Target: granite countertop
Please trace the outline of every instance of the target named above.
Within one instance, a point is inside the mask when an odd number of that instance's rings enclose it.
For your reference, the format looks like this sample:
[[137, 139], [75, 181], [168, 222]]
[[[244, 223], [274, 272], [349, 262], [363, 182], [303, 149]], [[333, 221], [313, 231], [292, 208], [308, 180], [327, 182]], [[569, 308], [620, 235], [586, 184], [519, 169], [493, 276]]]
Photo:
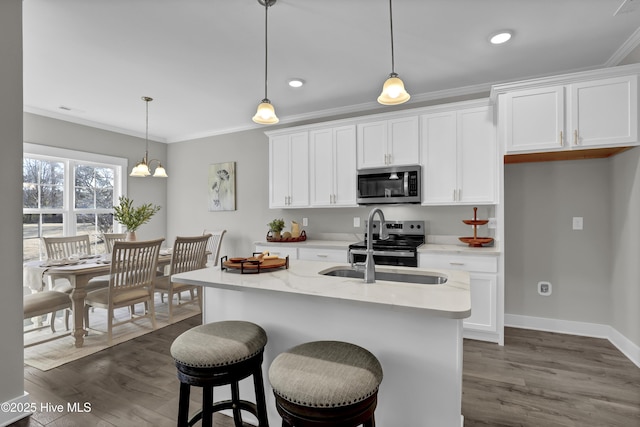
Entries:
[[440, 285], [429, 285], [384, 281], [378, 280], [374, 283], [367, 284], [361, 279], [346, 278], [321, 275], [320, 271], [337, 266], [349, 268], [349, 264], [311, 261], [291, 260], [289, 268], [254, 274], [241, 274], [236, 271], [227, 271], [214, 267], [173, 275], [172, 281], [189, 284], [239, 291], [283, 292], [308, 296], [423, 310], [428, 314], [445, 318], [460, 319], [469, 317], [471, 313], [470, 288], [469, 274], [461, 271], [399, 267], [377, 266], [376, 271], [419, 273], [432, 273], [448, 276], [447, 283]]

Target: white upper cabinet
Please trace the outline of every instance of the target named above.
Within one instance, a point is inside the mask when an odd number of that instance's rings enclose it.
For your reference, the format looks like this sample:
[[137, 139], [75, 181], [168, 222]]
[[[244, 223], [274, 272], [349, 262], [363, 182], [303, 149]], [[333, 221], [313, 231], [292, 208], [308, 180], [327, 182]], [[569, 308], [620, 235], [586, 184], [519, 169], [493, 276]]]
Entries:
[[507, 117], [506, 128], [507, 152], [523, 152], [539, 150], [561, 150], [566, 137], [564, 121], [564, 86], [554, 86], [549, 88], [525, 90], [505, 94]]
[[308, 131], [270, 137], [269, 145], [269, 208], [282, 208], [305, 207], [309, 206], [309, 152]]
[[314, 207], [357, 206], [356, 197], [356, 125], [337, 127], [309, 131], [310, 163], [310, 205]]
[[483, 106], [452, 111], [421, 115], [421, 163], [423, 167], [423, 205], [481, 204], [492, 204], [496, 202], [497, 176], [497, 151], [492, 107]]
[[357, 124], [357, 168], [365, 168], [395, 165], [403, 165], [416, 164], [419, 156], [419, 123], [418, 116], [407, 117]]
[[634, 144], [638, 142], [638, 128], [637, 75], [624, 77], [604, 79], [590, 82], [577, 83], [570, 85], [570, 96], [568, 108], [568, 126], [567, 130], [572, 132], [569, 139], [572, 148]]
[[638, 144], [638, 100], [637, 75], [630, 75], [590, 80], [552, 86], [510, 91], [504, 94], [505, 122], [502, 126], [507, 153], [543, 152]]

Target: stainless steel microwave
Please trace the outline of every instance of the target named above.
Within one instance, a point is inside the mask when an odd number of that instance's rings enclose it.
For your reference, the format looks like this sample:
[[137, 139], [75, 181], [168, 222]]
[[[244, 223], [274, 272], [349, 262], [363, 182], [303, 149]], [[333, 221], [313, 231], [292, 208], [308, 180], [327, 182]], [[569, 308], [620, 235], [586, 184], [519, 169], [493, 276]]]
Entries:
[[358, 204], [386, 204], [421, 203], [421, 165], [413, 165], [411, 166], [404, 166], [364, 169], [357, 170], [357, 200]]

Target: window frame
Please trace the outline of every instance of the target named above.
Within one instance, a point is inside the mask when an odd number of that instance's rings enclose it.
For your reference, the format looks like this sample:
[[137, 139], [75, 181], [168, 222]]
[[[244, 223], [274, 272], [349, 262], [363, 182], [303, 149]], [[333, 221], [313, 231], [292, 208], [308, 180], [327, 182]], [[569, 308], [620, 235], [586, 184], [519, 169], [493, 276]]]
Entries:
[[[77, 215], [85, 213], [113, 213], [113, 208], [75, 208], [75, 168], [79, 165], [84, 165], [96, 167], [106, 167], [114, 169], [113, 197], [115, 204], [120, 196], [127, 196], [127, 181], [128, 159], [124, 158], [36, 144], [25, 142], [23, 146], [23, 160], [25, 157], [43, 160], [60, 162], [64, 164], [64, 196], [62, 208], [22, 208], [23, 214], [61, 214], [63, 218], [63, 235], [68, 236], [76, 234], [77, 226]], [[115, 221], [114, 226], [114, 232], [122, 232], [122, 226]]]

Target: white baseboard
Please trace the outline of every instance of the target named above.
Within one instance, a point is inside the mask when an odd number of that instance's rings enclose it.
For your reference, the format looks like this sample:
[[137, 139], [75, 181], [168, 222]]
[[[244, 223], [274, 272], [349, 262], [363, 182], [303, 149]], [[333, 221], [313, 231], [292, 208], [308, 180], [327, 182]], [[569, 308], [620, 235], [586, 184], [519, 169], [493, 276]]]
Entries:
[[[31, 412], [21, 412], [13, 411], [14, 408], [20, 408], [29, 407], [30, 402], [29, 395], [26, 391], [22, 396], [19, 396], [8, 401], [2, 403], [3, 410], [0, 413], [0, 427], [4, 427], [9, 425], [21, 419], [31, 415]], [[4, 411], [5, 405], [9, 410]]]
[[505, 313], [505, 326], [559, 333], [584, 336], [607, 339], [638, 367], [640, 367], [640, 346], [634, 343], [611, 326], [599, 324], [555, 319], [527, 316], [508, 314]]

